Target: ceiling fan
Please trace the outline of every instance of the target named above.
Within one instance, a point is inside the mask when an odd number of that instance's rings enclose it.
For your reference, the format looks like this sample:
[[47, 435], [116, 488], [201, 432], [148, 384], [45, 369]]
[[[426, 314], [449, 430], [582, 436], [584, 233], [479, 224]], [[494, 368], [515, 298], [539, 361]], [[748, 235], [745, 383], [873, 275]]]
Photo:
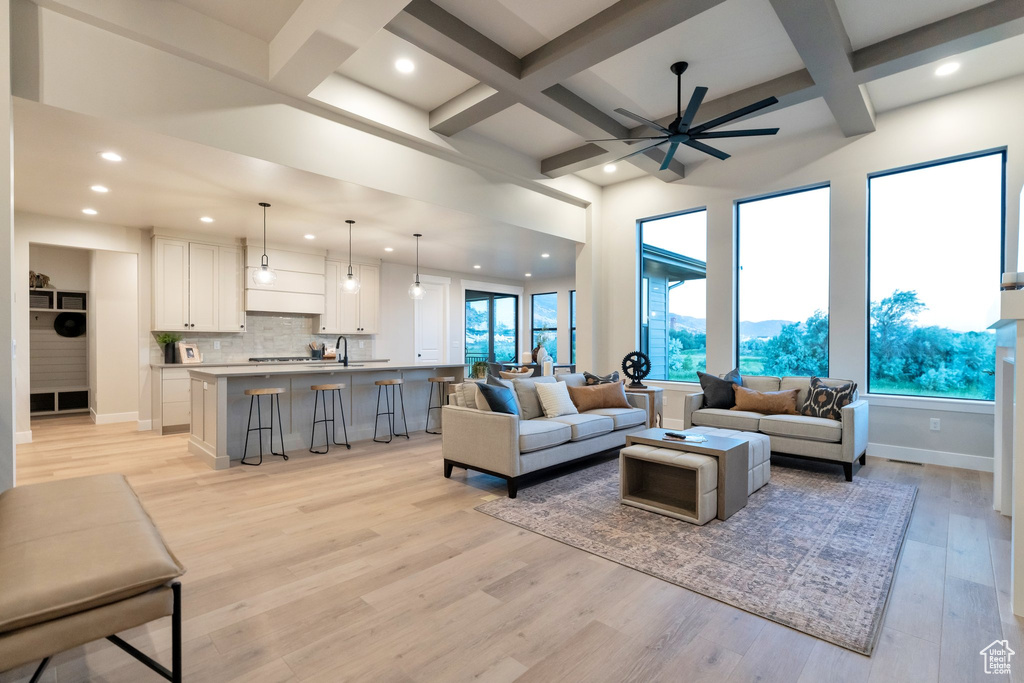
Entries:
[[778, 99], [772, 96], [697, 126], [690, 127], [708, 90], [707, 86], [696, 87], [684, 112], [681, 106], [681, 76], [688, 66], [687, 61], [673, 63], [670, 68], [677, 78], [677, 117], [666, 127], [622, 108], [614, 109], [618, 113], [662, 133], [656, 136], [601, 139], [587, 142], [600, 142], [623, 141], [627, 142], [656, 141], [643, 148], [619, 158], [614, 163], [642, 153], [669, 142], [669, 147], [660, 169], [664, 170], [668, 168], [680, 144], [688, 146], [722, 160], [728, 159], [730, 155], [702, 142], [707, 139], [775, 135], [780, 128], [770, 128], [709, 132], [713, 128], [719, 127], [739, 118], [776, 104]]

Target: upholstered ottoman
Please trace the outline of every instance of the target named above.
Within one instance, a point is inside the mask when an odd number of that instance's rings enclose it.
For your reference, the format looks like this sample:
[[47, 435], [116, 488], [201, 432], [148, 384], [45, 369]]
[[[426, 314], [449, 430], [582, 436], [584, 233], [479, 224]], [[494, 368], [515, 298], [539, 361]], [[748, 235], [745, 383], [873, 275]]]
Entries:
[[723, 428], [705, 427], [693, 427], [686, 430], [686, 433], [692, 433], [707, 434], [744, 441], [748, 444], [749, 467], [748, 480], [748, 496], [752, 494], [770, 481], [770, 437], [764, 434]]
[[634, 445], [620, 450], [620, 503], [703, 526], [717, 515], [718, 462], [714, 457], [645, 445]]

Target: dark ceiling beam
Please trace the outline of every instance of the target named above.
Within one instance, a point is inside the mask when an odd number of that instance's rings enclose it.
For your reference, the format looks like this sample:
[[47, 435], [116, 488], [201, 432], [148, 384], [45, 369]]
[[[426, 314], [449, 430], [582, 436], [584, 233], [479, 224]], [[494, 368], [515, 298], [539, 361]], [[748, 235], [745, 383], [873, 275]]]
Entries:
[[815, 83], [822, 87], [822, 94], [843, 134], [848, 138], [875, 131], [875, 116], [872, 104], [855, 76], [851, 58], [853, 50], [834, 0], [770, 0], [772, 6]]

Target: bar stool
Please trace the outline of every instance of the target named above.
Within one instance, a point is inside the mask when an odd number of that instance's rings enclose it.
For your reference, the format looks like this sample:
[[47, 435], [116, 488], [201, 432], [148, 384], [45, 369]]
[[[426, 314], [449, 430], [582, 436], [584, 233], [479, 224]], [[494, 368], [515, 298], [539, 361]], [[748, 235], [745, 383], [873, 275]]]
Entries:
[[[429, 431], [429, 421], [432, 410], [440, 410], [447, 402], [449, 384], [454, 382], [454, 376], [441, 376], [429, 378], [430, 388], [428, 395], [428, 406], [425, 427], [425, 432], [429, 434], [440, 434], [440, 431]], [[438, 406], [432, 406], [435, 385], [438, 389]]]
[[[374, 441], [380, 443], [390, 443], [395, 436], [405, 436], [408, 440], [409, 436], [404, 408], [403, 379], [385, 379], [374, 382], [378, 386], [377, 409], [375, 424]], [[378, 421], [381, 416], [385, 416], [389, 427], [389, 438], [385, 440], [377, 438]], [[405, 433], [395, 433], [395, 419], [398, 403], [400, 401]], [[387, 409], [384, 413], [380, 411], [380, 399], [383, 391]], [[395, 395], [396, 385], [399, 392], [397, 402]]]
[[[345, 445], [348, 450], [352, 448], [348, 441], [341, 390], [347, 386], [342, 383], [312, 385], [310, 388], [314, 393], [314, 404], [313, 423], [311, 431], [311, 443], [309, 452], [317, 454], [325, 454], [329, 452], [329, 447], [332, 442], [336, 445]], [[313, 446], [315, 426], [320, 423], [324, 423], [325, 439], [325, 451], [315, 450]], [[335, 411], [335, 398], [341, 414], [341, 419], [345, 436], [344, 443], [336, 442]], [[326, 396], [329, 392], [332, 396], [330, 403], [332, 410], [329, 418], [326, 408]], [[322, 409], [323, 418], [317, 421], [317, 402], [318, 398]], [[328, 423], [330, 423], [330, 433], [328, 433]]]
[[[243, 394], [250, 397], [250, 407], [248, 416], [246, 437], [241, 464], [255, 466], [262, 464], [263, 456], [262, 431], [270, 431], [270, 454], [282, 457], [286, 462], [288, 458], [284, 451], [283, 438], [283, 423], [281, 419], [279, 395], [286, 391], [282, 388], [261, 388], [257, 389], [246, 389]], [[259, 436], [260, 461], [256, 463], [246, 462], [249, 434], [253, 431], [257, 431]], [[270, 426], [262, 427], [262, 419], [261, 400], [263, 396], [270, 396]], [[278, 430], [282, 452], [273, 452], [273, 419], [275, 404], [277, 409], [278, 423]], [[254, 401], [258, 420], [258, 428], [251, 428], [251, 418], [254, 405]]]

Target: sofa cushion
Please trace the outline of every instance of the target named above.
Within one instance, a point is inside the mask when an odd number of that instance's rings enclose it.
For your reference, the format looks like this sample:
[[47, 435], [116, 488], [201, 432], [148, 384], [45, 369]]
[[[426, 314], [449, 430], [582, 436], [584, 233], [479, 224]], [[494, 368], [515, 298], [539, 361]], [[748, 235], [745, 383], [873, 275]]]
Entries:
[[0, 633], [27, 627], [124, 600], [165, 584], [184, 573], [184, 569], [169, 550], [130, 486], [122, 475], [109, 474], [23, 486], [5, 491], [0, 497], [0, 565], [3, 569], [3, 586], [0, 590]]
[[628, 409], [632, 407], [627, 400], [623, 385], [619, 383], [608, 383], [596, 385], [577, 387], [569, 387], [569, 396], [580, 412], [586, 412], [590, 410], [602, 408], [617, 408]]
[[759, 426], [761, 432], [767, 434], [836, 443], [842, 441], [842, 427], [841, 422], [835, 420], [797, 415], [767, 415], [761, 418]]
[[700, 371], [696, 372], [704, 394], [704, 405], [709, 408], [720, 409], [727, 409], [735, 406], [735, 395], [733, 385], [743, 386], [743, 380], [737, 368], [720, 378]]
[[779, 391], [781, 388], [781, 378], [777, 377], [771, 376], [743, 375], [743, 386], [761, 392], [766, 392]]
[[549, 383], [557, 381], [554, 377], [548, 376], [512, 380], [514, 385], [520, 408], [520, 417], [525, 420], [531, 420], [543, 416], [543, 410], [535, 388], [535, 383]]
[[635, 408], [600, 408], [587, 411], [583, 414], [592, 415], [599, 415], [609, 417], [613, 420], [615, 430], [621, 429], [644, 424], [647, 419], [647, 411]]
[[726, 428], [747, 431], [758, 431], [759, 420], [765, 415], [756, 412], [725, 409], [700, 409], [692, 413], [691, 418], [694, 425]]
[[567, 424], [554, 421], [543, 419], [525, 420], [519, 420], [519, 449], [521, 454], [555, 446], [569, 441], [572, 437], [572, 428]]
[[753, 411], [765, 414], [798, 414], [796, 399], [798, 391], [795, 389], [783, 391], [762, 392], [735, 385], [736, 403], [735, 410], [748, 411]]
[[615, 429], [614, 422], [611, 417], [589, 414], [571, 414], [546, 419], [550, 421], [570, 425], [572, 434], [571, 441], [578, 441], [608, 433]]
[[568, 386], [561, 382], [543, 383], [534, 385], [538, 395], [545, 417], [552, 418], [562, 415], [574, 415], [579, 412], [572, 401], [568, 392]]

